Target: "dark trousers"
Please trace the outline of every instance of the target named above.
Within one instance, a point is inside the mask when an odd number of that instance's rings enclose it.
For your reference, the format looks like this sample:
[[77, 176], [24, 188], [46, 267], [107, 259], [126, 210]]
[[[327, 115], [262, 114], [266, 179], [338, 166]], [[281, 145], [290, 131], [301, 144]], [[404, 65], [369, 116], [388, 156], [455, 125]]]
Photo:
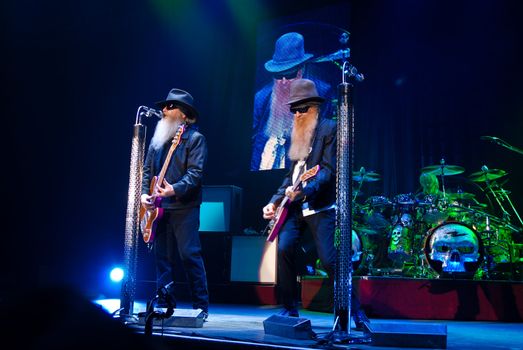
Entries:
[[[298, 245], [301, 237], [306, 229], [309, 228], [315, 243], [318, 256], [332, 283], [335, 275], [336, 257], [337, 252], [334, 246], [334, 238], [336, 214], [334, 209], [323, 211], [309, 216], [303, 217], [300, 207], [295, 206], [291, 206], [287, 219], [282, 228], [278, 236], [278, 283], [282, 299], [283, 306], [288, 309], [296, 308], [299, 297], [298, 293], [297, 276], [298, 267], [296, 263]], [[355, 312], [360, 309], [359, 299], [357, 295], [356, 288], [352, 288], [351, 311]]]
[[189, 209], [173, 210], [164, 210], [164, 214], [158, 223], [156, 234], [154, 241], [154, 250], [156, 262], [157, 282], [157, 287], [160, 288], [175, 280], [175, 273], [176, 255], [178, 254], [182, 262], [189, 286], [194, 309], [199, 308], [207, 312], [209, 302], [206, 273], [201, 253], [201, 245], [199, 235], [199, 217], [200, 209], [198, 207]]

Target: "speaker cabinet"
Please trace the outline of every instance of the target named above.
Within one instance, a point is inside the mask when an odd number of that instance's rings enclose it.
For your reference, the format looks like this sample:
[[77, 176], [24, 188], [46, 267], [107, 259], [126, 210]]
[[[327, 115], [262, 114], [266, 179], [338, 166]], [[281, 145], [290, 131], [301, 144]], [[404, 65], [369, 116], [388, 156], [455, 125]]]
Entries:
[[276, 284], [277, 245], [277, 241], [267, 243], [266, 236], [258, 236], [238, 235], [232, 237], [231, 268], [231, 281], [265, 283]]
[[231, 185], [217, 186], [203, 186], [202, 198], [203, 200], [200, 210], [200, 232], [206, 232], [239, 233], [241, 228], [242, 206], [242, 188]]

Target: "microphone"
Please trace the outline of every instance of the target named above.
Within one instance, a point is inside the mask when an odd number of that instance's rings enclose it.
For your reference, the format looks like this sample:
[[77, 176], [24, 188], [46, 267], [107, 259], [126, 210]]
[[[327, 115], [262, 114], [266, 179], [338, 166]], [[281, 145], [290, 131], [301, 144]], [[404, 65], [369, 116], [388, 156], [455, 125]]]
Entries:
[[318, 63], [323, 62], [334, 61], [342, 59], [345, 59], [350, 57], [350, 49], [346, 48], [348, 49], [342, 49], [330, 54], [323, 56], [317, 58], [312, 61]]
[[347, 72], [348, 73], [350, 77], [354, 77], [357, 82], [362, 82], [364, 79], [365, 78], [363, 74], [358, 72], [358, 70], [352, 65], [351, 64]]
[[488, 172], [489, 168], [485, 165], [484, 164], [481, 168], [481, 171], [486, 172], [484, 173]]
[[141, 113], [147, 117], [155, 116], [160, 119], [162, 118], [163, 114], [161, 111], [150, 108], [145, 106], [141, 106], [141, 108], [145, 111]]

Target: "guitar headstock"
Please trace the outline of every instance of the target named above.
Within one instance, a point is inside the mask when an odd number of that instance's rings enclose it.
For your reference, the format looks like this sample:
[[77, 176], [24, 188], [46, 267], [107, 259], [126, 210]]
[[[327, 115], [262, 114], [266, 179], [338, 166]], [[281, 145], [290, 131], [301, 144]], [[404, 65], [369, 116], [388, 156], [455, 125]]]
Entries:
[[313, 167], [300, 176], [300, 180], [303, 182], [315, 176], [318, 172], [321, 166], [317, 165]]
[[173, 138], [172, 142], [174, 146], [176, 146], [180, 143], [181, 137], [186, 128], [186, 124], [184, 123], [179, 126], [174, 137]]

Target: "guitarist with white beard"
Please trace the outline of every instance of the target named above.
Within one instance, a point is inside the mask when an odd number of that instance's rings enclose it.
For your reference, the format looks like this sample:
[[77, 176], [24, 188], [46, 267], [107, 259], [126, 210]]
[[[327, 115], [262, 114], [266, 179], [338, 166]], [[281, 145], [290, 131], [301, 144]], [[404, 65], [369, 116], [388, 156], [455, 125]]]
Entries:
[[[297, 242], [308, 227], [314, 239], [319, 259], [327, 272], [332, 283], [336, 262], [336, 251], [334, 245], [334, 237], [336, 213], [336, 171], [337, 129], [335, 120], [320, 117], [320, 105], [324, 102], [324, 98], [319, 96], [314, 81], [306, 79], [297, 79], [291, 83], [288, 105], [294, 118], [291, 136], [291, 143], [288, 155], [291, 161], [291, 168], [276, 193], [262, 210], [264, 219], [274, 219], [279, 204], [286, 195], [291, 200], [285, 220], [278, 235], [278, 285], [282, 296], [283, 309], [279, 314], [283, 316], [299, 317], [296, 254]], [[353, 297], [351, 305], [356, 328], [363, 327], [363, 322], [368, 320], [361, 308], [357, 297]], [[315, 176], [307, 180], [294, 190], [293, 185], [301, 174], [318, 165], [319, 169]]]
[[[170, 296], [169, 300], [158, 300], [157, 307], [176, 307], [173, 287], [175, 258], [178, 253], [188, 279], [194, 309], [201, 308], [207, 318], [209, 301], [206, 273], [201, 253], [201, 245], [199, 237], [199, 225], [200, 207], [202, 200], [202, 178], [208, 152], [205, 138], [197, 129], [195, 125], [199, 113], [193, 105], [193, 98], [188, 92], [178, 89], [172, 89], [165, 100], [155, 103], [162, 111], [163, 117], [158, 123], [150, 143], [144, 164], [141, 201], [142, 206], [148, 210], [153, 210], [157, 207], [161, 208], [163, 214], [157, 220], [153, 243], [157, 277], [157, 289], [167, 290]], [[165, 171], [163, 181], [151, 187], [163, 167]], [[179, 136], [179, 141], [173, 151], [172, 147], [175, 136]]]

